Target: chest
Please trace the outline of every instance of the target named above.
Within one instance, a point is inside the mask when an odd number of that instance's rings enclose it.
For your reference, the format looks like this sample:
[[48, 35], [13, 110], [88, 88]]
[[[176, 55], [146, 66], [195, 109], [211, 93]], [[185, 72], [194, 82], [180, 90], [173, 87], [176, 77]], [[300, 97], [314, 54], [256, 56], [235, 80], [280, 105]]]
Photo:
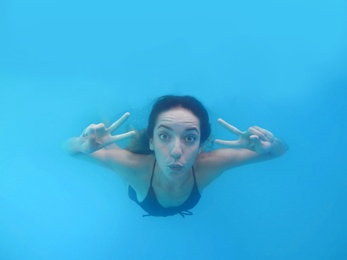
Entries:
[[152, 193], [156, 198], [159, 204], [163, 206], [164, 207], [176, 207], [181, 205], [186, 201], [188, 200], [192, 193], [194, 186], [194, 182], [191, 182], [179, 188], [174, 189], [170, 189], [164, 188], [159, 185], [155, 186], [156, 185], [152, 186]]
[[157, 180], [152, 180], [154, 181], [148, 180], [147, 185], [143, 185], [136, 190], [137, 198], [140, 203], [146, 199], [156, 200], [161, 206], [166, 207], [176, 207], [181, 205], [190, 198], [194, 188], [196, 189], [195, 185], [196, 185], [193, 178], [192, 178], [182, 185], [174, 187], [167, 187], [162, 184]]

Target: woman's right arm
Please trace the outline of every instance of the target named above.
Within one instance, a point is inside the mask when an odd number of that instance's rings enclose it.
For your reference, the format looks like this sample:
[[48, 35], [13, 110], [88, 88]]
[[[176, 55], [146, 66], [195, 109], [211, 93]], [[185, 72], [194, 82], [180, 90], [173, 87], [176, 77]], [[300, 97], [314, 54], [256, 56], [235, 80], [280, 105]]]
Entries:
[[93, 124], [87, 127], [83, 132], [81, 136], [71, 138], [66, 142], [65, 147], [68, 153], [74, 156], [89, 160], [111, 169], [126, 180], [131, 181], [134, 177], [134, 173], [142, 169], [146, 164], [146, 156], [134, 154], [117, 146], [116, 142], [135, 135], [135, 131], [130, 131], [126, 133], [117, 135], [112, 135], [113, 130], [114, 131], [129, 118], [130, 114], [126, 112], [122, 117], [110, 126], [107, 129], [104, 124]]

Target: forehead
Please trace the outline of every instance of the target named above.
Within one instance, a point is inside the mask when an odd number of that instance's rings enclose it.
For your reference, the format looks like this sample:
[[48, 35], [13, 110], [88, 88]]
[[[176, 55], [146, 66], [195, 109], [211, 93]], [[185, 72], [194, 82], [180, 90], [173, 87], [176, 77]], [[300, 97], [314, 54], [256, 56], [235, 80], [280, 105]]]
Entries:
[[156, 122], [156, 126], [158, 126], [161, 124], [171, 124], [169, 125], [182, 124], [193, 125], [197, 127], [199, 127], [200, 123], [199, 119], [190, 111], [184, 108], [183, 108], [177, 107], [179, 108], [173, 108], [169, 110], [163, 112], [159, 114]]

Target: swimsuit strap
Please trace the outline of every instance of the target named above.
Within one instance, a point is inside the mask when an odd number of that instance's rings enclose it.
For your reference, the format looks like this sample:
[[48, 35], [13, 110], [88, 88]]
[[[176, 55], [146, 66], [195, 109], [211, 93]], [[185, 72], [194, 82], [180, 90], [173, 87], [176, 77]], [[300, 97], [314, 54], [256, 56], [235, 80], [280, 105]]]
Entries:
[[152, 188], [152, 183], [155, 169], [156, 164], [156, 160], [154, 160], [154, 164], [153, 165], [151, 178], [150, 183], [150, 188]]
[[196, 178], [195, 174], [194, 167], [192, 167], [193, 176], [194, 180], [194, 185], [196, 185]]

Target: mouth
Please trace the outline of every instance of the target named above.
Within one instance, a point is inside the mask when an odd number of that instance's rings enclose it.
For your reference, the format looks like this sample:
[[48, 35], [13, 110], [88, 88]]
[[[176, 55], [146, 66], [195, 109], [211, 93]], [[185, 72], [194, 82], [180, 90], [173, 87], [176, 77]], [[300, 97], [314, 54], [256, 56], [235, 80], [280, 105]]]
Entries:
[[175, 172], [179, 172], [183, 169], [183, 165], [179, 164], [171, 164], [167, 167], [169, 167], [171, 171]]

